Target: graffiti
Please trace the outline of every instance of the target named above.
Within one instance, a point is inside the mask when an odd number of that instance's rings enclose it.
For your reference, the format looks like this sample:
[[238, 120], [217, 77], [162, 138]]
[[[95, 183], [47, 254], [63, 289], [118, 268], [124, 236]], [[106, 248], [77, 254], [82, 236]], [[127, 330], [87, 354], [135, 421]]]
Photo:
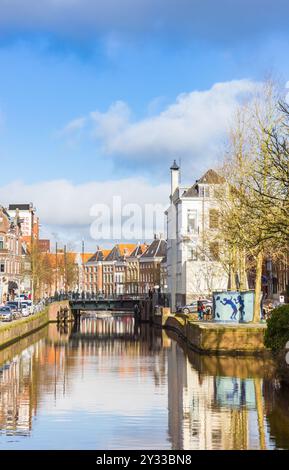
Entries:
[[239, 320], [240, 322], [244, 321], [245, 313], [245, 306], [244, 299], [240, 294], [235, 300], [236, 304], [239, 304], [239, 311], [240, 315]]
[[233, 311], [231, 316], [230, 319], [235, 320], [237, 315], [238, 311], [237, 307], [232, 297], [230, 299], [226, 298], [225, 297], [222, 301], [221, 299], [219, 300], [222, 305], [229, 305], [231, 307]]
[[254, 297], [254, 291], [242, 291], [244, 292], [236, 291], [224, 291], [222, 292], [217, 292], [213, 293], [213, 298], [214, 320], [218, 322], [248, 322], [252, 321], [253, 317]]

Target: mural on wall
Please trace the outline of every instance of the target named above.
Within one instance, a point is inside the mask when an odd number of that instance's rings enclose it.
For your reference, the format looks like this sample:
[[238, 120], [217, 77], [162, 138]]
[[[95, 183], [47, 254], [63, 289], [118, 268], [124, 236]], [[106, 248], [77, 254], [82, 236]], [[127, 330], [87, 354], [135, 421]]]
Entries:
[[229, 291], [225, 292], [213, 292], [213, 305], [214, 317], [215, 321], [224, 322], [235, 322], [239, 323], [245, 322], [249, 322], [253, 320], [254, 296], [254, 291], [246, 291], [242, 292], [236, 291]]

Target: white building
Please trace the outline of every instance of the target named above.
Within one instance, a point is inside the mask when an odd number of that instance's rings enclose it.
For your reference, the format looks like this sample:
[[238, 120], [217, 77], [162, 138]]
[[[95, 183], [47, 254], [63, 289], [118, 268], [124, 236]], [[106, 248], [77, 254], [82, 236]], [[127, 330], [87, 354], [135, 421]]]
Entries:
[[166, 212], [167, 220], [167, 264], [168, 290], [171, 295], [173, 311], [179, 305], [183, 305], [199, 297], [208, 295], [214, 290], [222, 290], [227, 288], [228, 277], [219, 259], [220, 247], [215, 237], [219, 221], [218, 212], [218, 203], [216, 197], [216, 189], [220, 190], [223, 184], [223, 179], [213, 170], [209, 170], [190, 187], [181, 187], [179, 183], [180, 169], [174, 160], [171, 170], [171, 185], [170, 206]]
[[32, 231], [34, 235], [38, 236], [38, 219], [35, 215], [35, 209], [32, 202], [28, 204], [10, 204], [7, 211], [10, 216], [14, 217], [18, 214], [21, 225], [21, 231], [23, 237], [31, 237]]

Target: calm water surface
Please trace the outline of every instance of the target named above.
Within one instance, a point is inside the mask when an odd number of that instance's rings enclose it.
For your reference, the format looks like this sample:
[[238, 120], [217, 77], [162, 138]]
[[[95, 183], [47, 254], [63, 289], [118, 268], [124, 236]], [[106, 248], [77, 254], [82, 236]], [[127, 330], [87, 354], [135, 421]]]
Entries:
[[0, 449], [262, 449], [289, 448], [289, 394], [274, 378], [274, 366], [271, 360], [244, 358], [207, 357], [183, 350], [174, 339], [170, 338], [161, 330], [155, 330], [146, 325], [137, 326], [131, 316], [117, 316], [109, 318], [101, 318], [91, 315], [82, 319], [80, 325], [60, 329], [54, 324], [0, 352]]

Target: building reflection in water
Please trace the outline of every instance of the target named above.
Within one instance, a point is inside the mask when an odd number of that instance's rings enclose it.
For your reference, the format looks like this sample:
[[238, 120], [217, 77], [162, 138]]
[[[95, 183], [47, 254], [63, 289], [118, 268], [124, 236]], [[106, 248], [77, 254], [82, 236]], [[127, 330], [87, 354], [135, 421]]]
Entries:
[[[276, 441], [276, 430], [273, 436], [271, 431], [272, 421], [270, 414], [276, 413], [278, 408], [277, 402], [266, 414], [266, 399], [272, 404], [272, 397], [268, 398], [268, 389], [275, 399], [280, 391], [274, 379], [274, 365], [272, 360], [268, 359], [239, 357], [240, 358], [226, 357], [202, 356], [190, 351], [187, 355], [176, 342], [172, 342], [172, 346], [168, 354], [168, 393], [169, 415], [169, 430], [173, 449], [262, 449], [280, 447], [289, 449], [289, 440], [282, 439], [281, 446]], [[279, 434], [289, 436], [289, 409], [287, 400], [287, 415], [283, 417], [284, 423], [279, 425]]]
[[[92, 413], [98, 420], [102, 415], [110, 422], [113, 416], [117, 417], [112, 429], [106, 430], [108, 443], [113, 436], [114, 449], [125, 441], [129, 448], [153, 448], [194, 449], [248, 449], [289, 448], [289, 416], [288, 393], [275, 378], [275, 369], [272, 360], [268, 359], [242, 357], [238, 358], [205, 356], [184, 349], [161, 329], [155, 329], [148, 325], [138, 325], [132, 316], [105, 316], [87, 315], [77, 324], [60, 325], [53, 324], [9, 347], [0, 352], [0, 447], [6, 446], [8, 441], [1, 441], [1, 435], [33, 440], [33, 425], [35, 416], [41, 421], [49, 410], [50, 416], [63, 416], [63, 408], [73, 423], [74, 416], [70, 406], [72, 400], [78, 408], [81, 404], [84, 428], [78, 423], [85, 449], [85, 426]], [[88, 398], [87, 403], [76, 393], [80, 385]], [[49, 439], [53, 442], [54, 436], [45, 431], [42, 443]], [[115, 437], [113, 433], [119, 426], [124, 435]], [[103, 391], [97, 388], [102, 381], [107, 388]], [[118, 420], [127, 414], [127, 420], [119, 424]], [[107, 421], [97, 421], [99, 427]], [[88, 389], [95, 386], [93, 393]]]
[[[154, 383], [155, 388], [162, 386], [166, 390], [167, 365], [165, 347], [170, 346], [170, 341], [161, 330], [155, 331], [148, 325], [140, 326], [136, 324], [133, 316], [118, 316], [103, 318], [92, 316], [84, 317], [79, 324], [58, 325], [51, 324], [40, 332], [0, 352], [0, 434], [19, 436], [29, 435], [33, 425], [33, 418], [38, 414], [39, 404], [43, 404], [48, 397], [53, 397], [56, 406], [59, 401], [71, 395], [75, 384], [75, 374], [85, 382], [86, 378], [91, 381], [91, 364], [95, 365], [95, 374], [107, 373], [110, 369], [120, 381], [124, 379], [141, 381], [145, 384], [148, 380]], [[129, 390], [132, 396], [128, 399], [133, 399], [134, 390]], [[117, 390], [108, 390], [109, 394]]]

